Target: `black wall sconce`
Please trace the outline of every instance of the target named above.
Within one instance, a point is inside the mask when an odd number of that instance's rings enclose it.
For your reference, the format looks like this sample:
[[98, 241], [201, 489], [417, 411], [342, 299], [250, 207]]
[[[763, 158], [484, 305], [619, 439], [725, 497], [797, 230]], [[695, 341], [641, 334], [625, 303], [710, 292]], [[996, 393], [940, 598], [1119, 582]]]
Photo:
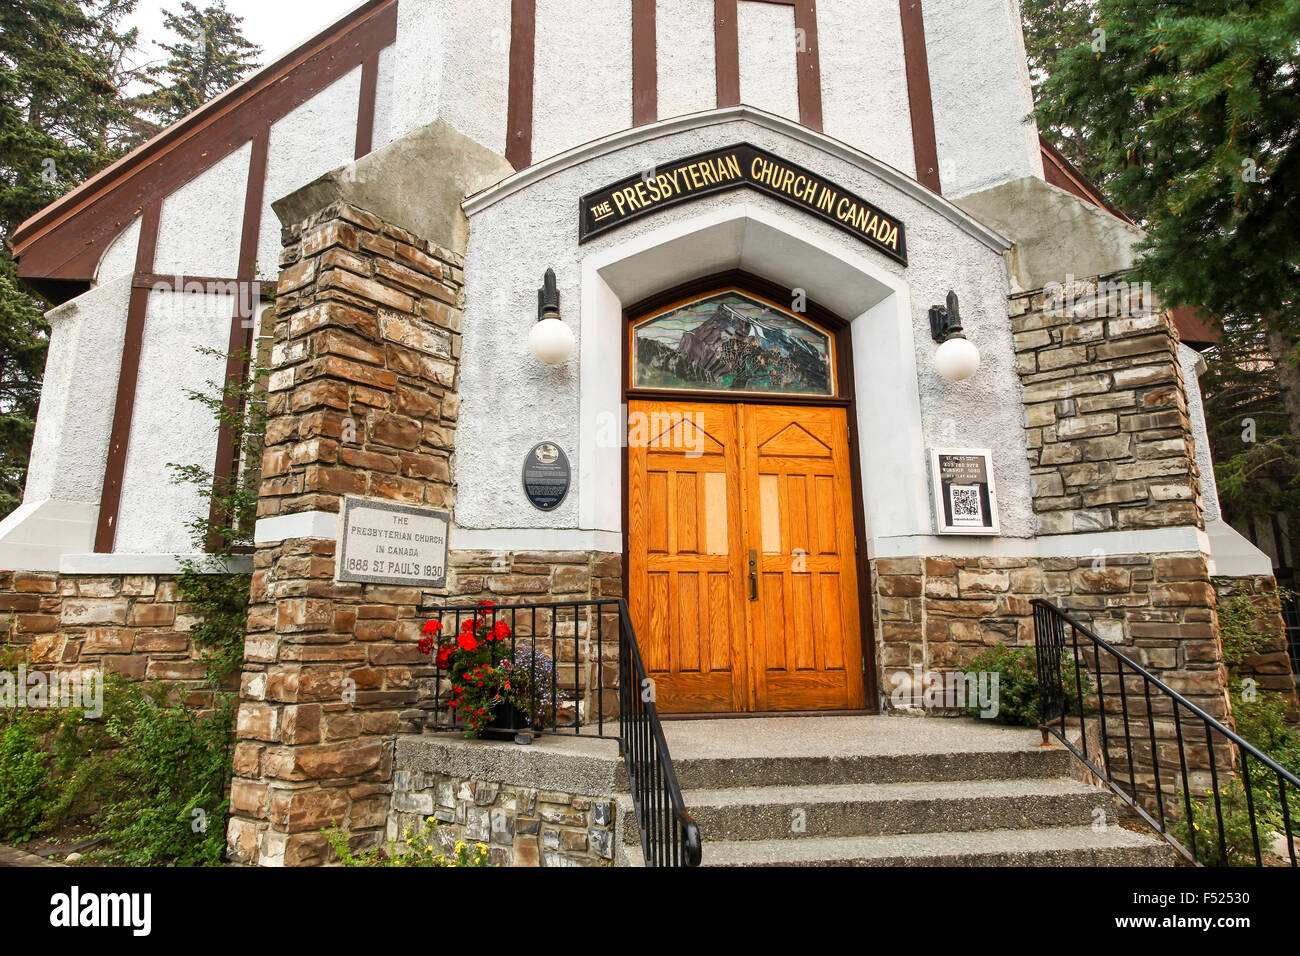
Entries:
[[535, 358], [549, 365], [557, 365], [567, 360], [572, 354], [576, 345], [573, 333], [560, 317], [560, 300], [554, 269], [548, 268], [545, 273], [542, 287], [538, 289], [538, 310], [537, 321], [529, 335], [529, 347]]
[[978, 349], [965, 336], [961, 322], [959, 301], [955, 292], [950, 290], [946, 298], [946, 305], [930, 307], [929, 314], [932, 337], [940, 345], [935, 355], [935, 364], [940, 374], [949, 381], [958, 382], [971, 378], [979, 368], [980, 356]]

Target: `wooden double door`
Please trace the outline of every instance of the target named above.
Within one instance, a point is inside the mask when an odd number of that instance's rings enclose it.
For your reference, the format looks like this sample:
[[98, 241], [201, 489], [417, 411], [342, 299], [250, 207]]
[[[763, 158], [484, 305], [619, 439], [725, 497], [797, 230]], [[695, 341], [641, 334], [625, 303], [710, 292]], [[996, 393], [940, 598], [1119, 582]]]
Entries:
[[659, 710], [668, 714], [853, 709], [865, 706], [846, 410], [842, 408], [794, 406], [633, 401], [629, 403], [628, 602]]

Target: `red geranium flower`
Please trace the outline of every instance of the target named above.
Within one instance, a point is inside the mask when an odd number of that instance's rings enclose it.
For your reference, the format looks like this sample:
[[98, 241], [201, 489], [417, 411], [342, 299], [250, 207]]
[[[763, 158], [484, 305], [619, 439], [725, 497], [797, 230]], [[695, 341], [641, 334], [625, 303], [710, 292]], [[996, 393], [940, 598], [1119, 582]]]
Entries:
[[492, 631], [491, 636], [493, 640], [502, 640], [510, 636], [510, 627], [503, 621], [498, 621], [495, 625]]
[[468, 633], [464, 633], [459, 636], [458, 643], [463, 650], [470, 652], [477, 650], [478, 646], [478, 642], [472, 634]]
[[454, 652], [453, 648], [449, 646], [441, 649], [437, 656], [437, 665], [439, 669], [447, 670], [450, 662], [451, 656]]
[[430, 635], [442, 630], [442, 625], [440, 621], [436, 620], [427, 620], [423, 626], [422, 633], [426, 635]]

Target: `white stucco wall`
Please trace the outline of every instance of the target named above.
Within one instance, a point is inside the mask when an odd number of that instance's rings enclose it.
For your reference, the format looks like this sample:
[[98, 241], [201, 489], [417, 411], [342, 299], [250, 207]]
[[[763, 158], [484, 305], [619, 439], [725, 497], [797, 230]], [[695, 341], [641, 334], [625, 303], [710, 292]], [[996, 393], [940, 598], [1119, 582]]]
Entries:
[[569, 148], [632, 126], [632, 15], [630, 3], [589, 2], [585, 0], [538, 0], [536, 7], [532, 156], [535, 162]]
[[189, 275], [233, 278], [237, 274], [252, 143], [247, 143], [208, 168], [164, 199], [159, 219], [158, 240], [153, 271], [161, 275]]
[[[595, 407], [583, 402], [578, 383], [606, 395], [618, 392], [622, 327], [616, 308], [713, 270], [729, 235], [721, 230], [702, 249], [656, 255], [657, 233], [683, 226], [686, 234], [738, 218], [749, 223], [738, 235], [763, 227], [770, 235], [749, 253], [772, 280], [806, 288], [810, 298], [864, 310], [852, 314], [863, 456], [875, 468], [865, 490], [875, 542], [933, 534], [926, 455], [929, 445], [952, 442], [993, 448], [1004, 536], [1025, 538], [1033, 528], [1023, 415], [1007, 312], [1005, 267], [1000, 253], [916, 198], [900, 191], [843, 154], [829, 154], [808, 141], [814, 134], [786, 135], [777, 120], [736, 120], [651, 138], [570, 166], [471, 211], [462, 374], [462, 406], [457, 437], [457, 528], [621, 530], [618, 452], [593, 441]], [[643, 168], [745, 140], [824, 175], [904, 221], [911, 265], [904, 268], [822, 221], [748, 189], [710, 197], [646, 217], [583, 246], [575, 246], [576, 196]], [[972, 382], [953, 386], [934, 372], [927, 312], [953, 288], [960, 294], [967, 334], [986, 358]], [[558, 441], [571, 457], [579, 486], [557, 511], [547, 514], [531, 509], [519, 486], [518, 465], [529, 448], [542, 437]], [[578, 355], [558, 368], [543, 367], [527, 353], [526, 336], [535, 318], [535, 290], [547, 265], [556, 268], [564, 317], [579, 338]], [[623, 249], [635, 249], [641, 256], [622, 274], [616, 264], [593, 270], [588, 262], [617, 263]], [[847, 275], [860, 277], [859, 298], [846, 297]], [[601, 321], [594, 324], [587, 310], [601, 311]], [[909, 434], [909, 414], [918, 426]]]
[[712, 109], [716, 106], [716, 79], [713, 5], [692, 0], [658, 0], [656, 7], [656, 29], [658, 117], [665, 118]]
[[914, 177], [915, 167], [899, 8], [897, 0], [859, 0], [853, 3], [821, 3], [817, 4], [819, 59], [822, 82], [823, 127], [825, 132]]
[[197, 348], [225, 350], [234, 306], [231, 296], [151, 291], [149, 296], [132, 428], [126, 457], [114, 550], [118, 553], [185, 553], [193, 551], [186, 523], [202, 513], [203, 503], [193, 486], [176, 484], [169, 464], [198, 464], [211, 470], [216, 458], [216, 422], [211, 412], [187, 397], [190, 389], [217, 394], [224, 371], [224, 359], [198, 353]]
[[794, 7], [742, 0], [737, 5], [740, 85], [741, 102], [795, 121], [799, 120], [797, 52]]
[[382, 49], [379, 56], [376, 84], [376, 96], [372, 146], [377, 150], [396, 138], [396, 95], [397, 71], [399, 66], [396, 43]]
[[273, 124], [269, 135], [267, 168], [257, 256], [257, 275], [273, 280], [278, 275], [281, 246], [281, 224], [271, 208], [271, 203], [335, 168], [352, 161], [355, 152], [357, 107], [359, 102], [361, 69], [357, 67]]
[[925, 4], [924, 19], [941, 179], [945, 196], [956, 197], [1026, 176], [1043, 177], [1042, 161], [1035, 124], [1022, 121], [1034, 109], [1025, 56], [1018, 0], [944, 0], [939, 4]]

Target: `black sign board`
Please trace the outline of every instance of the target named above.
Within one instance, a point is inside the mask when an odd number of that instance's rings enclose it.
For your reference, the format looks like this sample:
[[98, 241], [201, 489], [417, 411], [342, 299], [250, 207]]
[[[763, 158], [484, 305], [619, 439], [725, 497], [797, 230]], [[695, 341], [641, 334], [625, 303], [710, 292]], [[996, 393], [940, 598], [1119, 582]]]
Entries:
[[560, 505], [566, 496], [571, 482], [571, 468], [567, 457], [557, 444], [543, 441], [530, 450], [523, 465], [522, 479], [524, 491], [532, 505], [541, 511], [552, 511]]
[[749, 144], [740, 144], [690, 157], [647, 170], [581, 197], [580, 204], [579, 243], [585, 242], [640, 217], [700, 197], [742, 187], [754, 188], [831, 223], [903, 264], [907, 263], [904, 227], [901, 222], [856, 195], [814, 173]]
[[932, 449], [932, 462], [936, 515], [940, 534], [998, 535], [999, 527], [991, 451], [984, 449]]

